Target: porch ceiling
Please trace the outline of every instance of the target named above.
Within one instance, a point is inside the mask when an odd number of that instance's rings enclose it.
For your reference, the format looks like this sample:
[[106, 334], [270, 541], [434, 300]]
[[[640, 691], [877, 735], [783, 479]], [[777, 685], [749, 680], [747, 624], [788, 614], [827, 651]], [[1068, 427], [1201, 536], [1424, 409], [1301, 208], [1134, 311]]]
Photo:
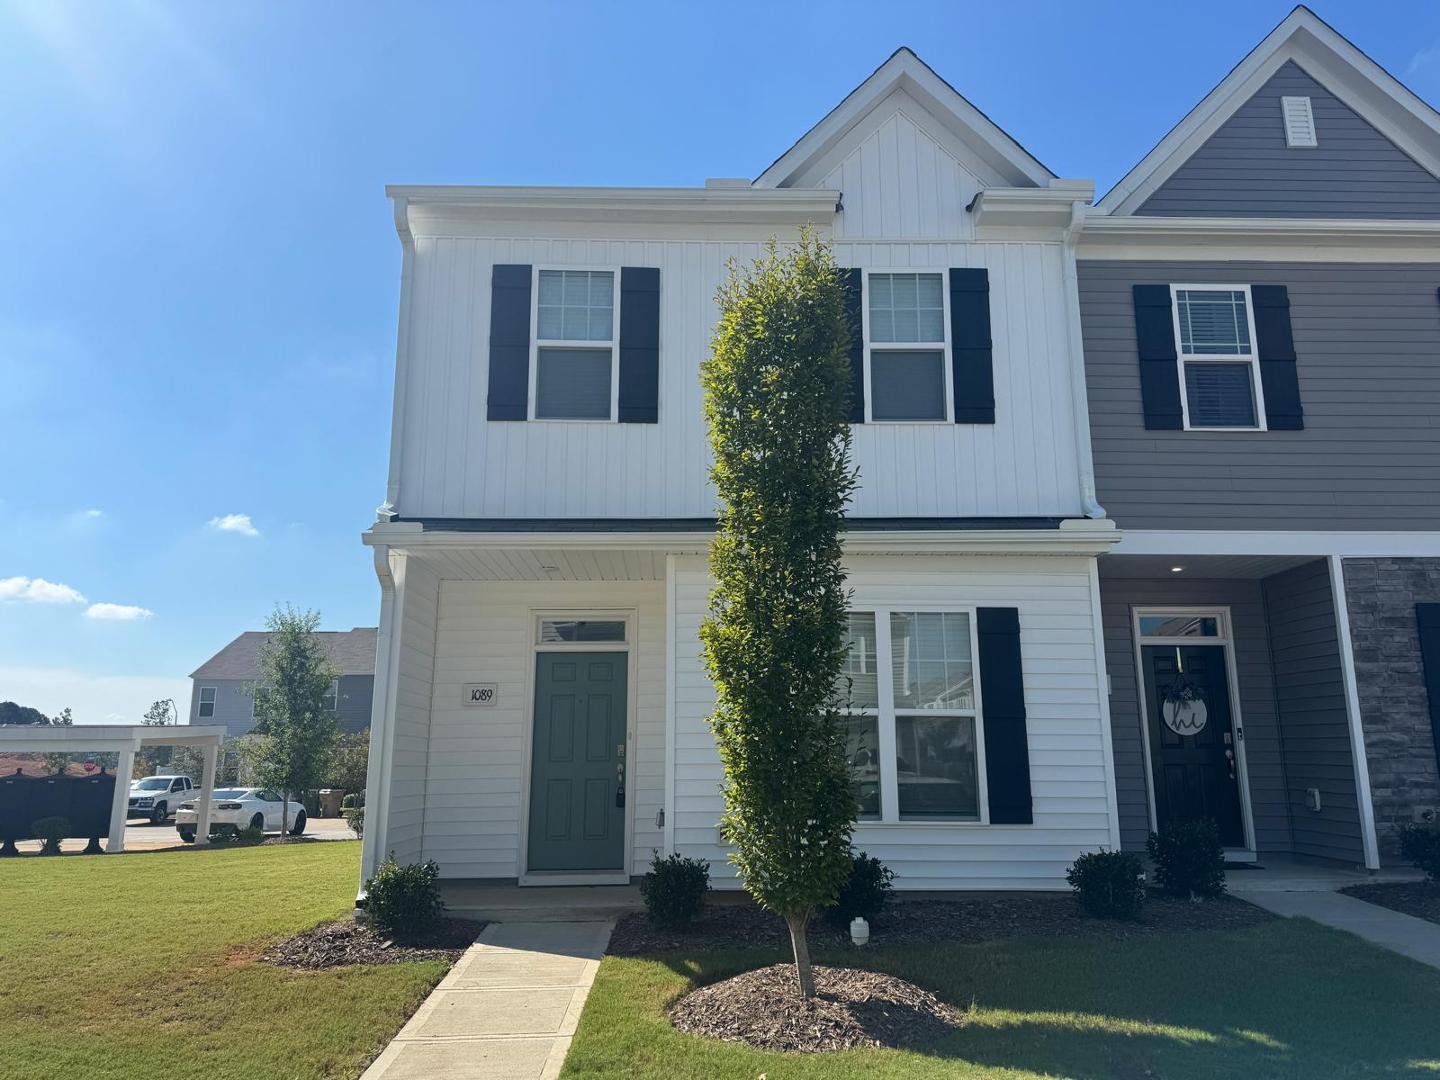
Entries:
[[428, 565], [443, 579], [530, 581], [661, 581], [666, 577], [666, 556], [663, 552], [618, 548], [596, 549], [546, 549], [491, 547], [418, 546], [407, 549], [411, 557]]
[[[1099, 569], [1102, 579], [1260, 579], [1314, 561], [1317, 555], [1140, 555], [1106, 554], [1099, 559]], [[1177, 573], [1172, 569], [1177, 566], [1184, 568]]]

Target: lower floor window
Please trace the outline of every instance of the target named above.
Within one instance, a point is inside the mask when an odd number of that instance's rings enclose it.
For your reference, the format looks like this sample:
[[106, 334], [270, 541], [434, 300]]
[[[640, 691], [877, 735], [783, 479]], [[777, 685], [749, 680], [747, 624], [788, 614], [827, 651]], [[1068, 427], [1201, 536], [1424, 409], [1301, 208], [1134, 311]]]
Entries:
[[847, 627], [847, 657], [838, 693], [847, 717], [847, 754], [856, 786], [861, 821], [981, 820], [980, 754], [975, 679], [977, 664], [971, 614], [964, 611], [876, 611], [851, 611]]

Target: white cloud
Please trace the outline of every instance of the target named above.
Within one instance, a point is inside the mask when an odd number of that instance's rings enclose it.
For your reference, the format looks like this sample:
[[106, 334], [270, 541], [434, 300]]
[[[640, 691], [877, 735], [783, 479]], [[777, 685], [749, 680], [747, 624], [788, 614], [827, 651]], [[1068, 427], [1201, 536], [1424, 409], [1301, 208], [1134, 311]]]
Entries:
[[99, 509], [91, 508], [83, 511], [82, 516], [89, 519], [96, 519], [104, 516], [104, 512]]
[[101, 602], [92, 604], [87, 609], [84, 615], [93, 619], [111, 621], [132, 621], [150, 618], [154, 614], [150, 610], [139, 606], [108, 603]]
[[226, 514], [228, 515], [214, 517], [208, 521], [208, 527], [218, 531], [238, 533], [250, 537], [259, 537], [259, 532], [252, 523], [250, 516], [246, 514]]
[[172, 699], [178, 704], [182, 717], [189, 714], [191, 693], [190, 681], [182, 676], [164, 675], [104, 675], [75, 669], [0, 665], [0, 696], [38, 709], [47, 715], [55, 715], [66, 707], [72, 707], [76, 724], [115, 723], [139, 724], [147, 708], [156, 700]]
[[1419, 72], [1440, 60], [1440, 41], [1416, 53], [1409, 63], [1406, 73], [1407, 77], [1413, 77]]
[[32, 578], [21, 576], [17, 576], [0, 580], [0, 600], [10, 600], [39, 603], [85, 603], [85, 597], [78, 591], [67, 585], [50, 582], [42, 578]]

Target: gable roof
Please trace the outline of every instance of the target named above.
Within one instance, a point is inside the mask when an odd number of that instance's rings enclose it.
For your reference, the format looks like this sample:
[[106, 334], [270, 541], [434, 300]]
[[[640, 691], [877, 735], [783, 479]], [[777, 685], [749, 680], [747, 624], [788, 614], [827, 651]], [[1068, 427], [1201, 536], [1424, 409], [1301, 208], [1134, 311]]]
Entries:
[[[359, 627], [348, 631], [316, 632], [329, 661], [344, 675], [373, 675], [375, 668], [377, 627]], [[241, 634], [193, 672], [191, 679], [253, 679], [258, 676], [260, 651], [269, 634], [264, 631], [252, 631]]]
[[1428, 171], [1440, 177], [1440, 114], [1305, 6], [1300, 4], [1266, 37], [1095, 205], [1100, 212], [1123, 216], [1133, 213], [1286, 63], [1292, 60]]
[[946, 127], [969, 146], [1007, 183], [1024, 187], [1045, 187], [1056, 175], [920, 59], [910, 48], [902, 46], [762, 173], [753, 183], [758, 188], [782, 188], [792, 185], [798, 175], [837, 144], [857, 124], [896, 89], [902, 89], [928, 109]]

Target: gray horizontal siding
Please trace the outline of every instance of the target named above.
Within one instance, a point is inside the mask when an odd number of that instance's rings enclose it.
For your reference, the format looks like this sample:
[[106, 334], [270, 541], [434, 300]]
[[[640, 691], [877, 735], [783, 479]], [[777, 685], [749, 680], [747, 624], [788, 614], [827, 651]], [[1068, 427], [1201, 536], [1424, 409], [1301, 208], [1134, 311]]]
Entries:
[[342, 731], [353, 734], [370, 726], [374, 680], [374, 675], [344, 675], [339, 680], [336, 713], [337, 721]]
[[[1385, 218], [1440, 218], [1440, 182], [1293, 61], [1284, 64], [1259, 91], [1232, 116], [1135, 212], [1142, 215]], [[1279, 98], [1286, 96], [1310, 96], [1318, 143], [1315, 148], [1288, 148], [1285, 141]]]
[[[1294, 852], [1360, 864], [1364, 857], [1340, 653], [1328, 567], [1323, 559], [1265, 579], [1264, 583], [1277, 702], [1283, 746]], [[1309, 810], [1305, 802], [1307, 788], [1320, 790], [1322, 807], [1319, 812]]]
[[[250, 680], [208, 679], [193, 679], [190, 718], [191, 724], [221, 724], [227, 728], [227, 738], [234, 738], [248, 733], [254, 728], [253, 701], [250, 689], [254, 683]], [[370, 723], [374, 680], [374, 675], [348, 675], [340, 677], [336, 717], [342, 732], [353, 733], [368, 728]], [[207, 686], [217, 687], [214, 718], [199, 718], [199, 689]]]
[[[1440, 521], [1440, 265], [1082, 261], [1079, 270], [1087, 385], [1099, 500], [1123, 528], [1238, 529], [1437, 529]], [[1305, 425], [1304, 431], [1221, 433], [1145, 430], [1142, 407], [1131, 285], [1167, 283], [1274, 283], [1288, 286]]]
[[1282, 852], [1291, 850], [1288, 798], [1275, 699], [1266, 616], [1260, 582], [1239, 580], [1142, 580], [1101, 578], [1101, 595], [1107, 670], [1110, 680], [1110, 710], [1122, 848], [1142, 850], [1150, 827], [1131, 609], [1135, 606], [1194, 605], [1229, 606], [1233, 624], [1241, 719], [1243, 723], [1257, 847], [1262, 852]]

